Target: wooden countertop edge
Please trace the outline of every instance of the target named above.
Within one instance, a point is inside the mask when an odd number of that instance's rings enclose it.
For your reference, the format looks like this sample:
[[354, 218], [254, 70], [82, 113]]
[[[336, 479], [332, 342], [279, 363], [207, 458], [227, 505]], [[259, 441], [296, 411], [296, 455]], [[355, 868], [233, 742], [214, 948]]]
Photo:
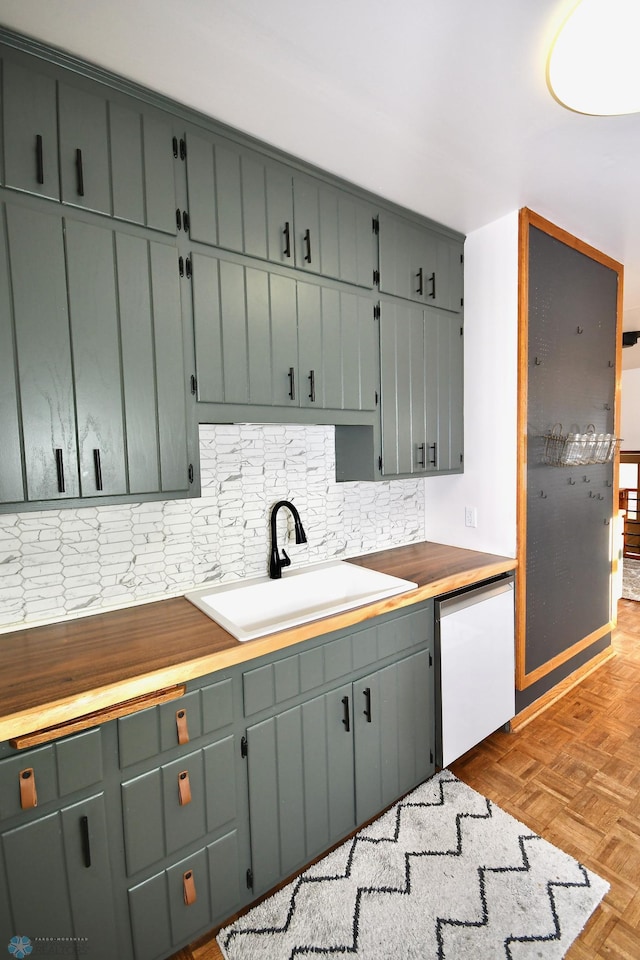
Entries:
[[[291, 629], [242, 643], [230, 637], [230, 647], [205, 656], [187, 660], [110, 684], [89, 689], [85, 692], [35, 706], [0, 717], [0, 742], [44, 728], [48, 728], [98, 712], [169, 686], [186, 682], [289, 647], [322, 634], [340, 630], [386, 613], [413, 605], [437, 596], [516, 569], [517, 561], [512, 558], [493, 558], [489, 563], [432, 581], [412, 591], [336, 615], [307, 623]], [[140, 708], [132, 704], [131, 713]]]

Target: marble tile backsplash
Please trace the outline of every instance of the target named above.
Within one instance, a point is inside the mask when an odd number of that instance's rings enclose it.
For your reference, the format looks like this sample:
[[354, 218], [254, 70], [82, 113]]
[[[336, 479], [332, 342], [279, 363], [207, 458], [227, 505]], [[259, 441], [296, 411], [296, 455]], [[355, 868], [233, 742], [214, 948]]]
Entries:
[[[279, 499], [293, 500], [300, 513], [309, 541], [304, 545], [285, 542], [293, 563], [301, 565], [332, 558], [344, 558], [424, 539], [424, 480], [410, 480], [375, 483], [336, 483], [333, 426], [237, 425], [207, 425], [200, 428], [202, 496], [197, 499], [56, 510], [0, 516], [0, 632], [182, 594], [197, 585], [266, 574], [269, 550], [269, 507]], [[284, 543], [288, 528], [287, 511], [279, 512], [279, 543]]]

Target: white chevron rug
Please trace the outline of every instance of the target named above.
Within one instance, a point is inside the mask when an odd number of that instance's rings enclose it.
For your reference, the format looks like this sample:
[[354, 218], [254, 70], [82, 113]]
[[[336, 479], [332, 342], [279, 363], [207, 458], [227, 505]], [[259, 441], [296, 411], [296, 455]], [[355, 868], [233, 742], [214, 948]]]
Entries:
[[291, 960], [298, 958], [341, 956], [372, 960], [557, 960], [562, 958], [610, 886], [605, 881], [537, 835], [445, 770], [426, 782], [376, 820], [285, 887], [220, 932], [217, 939], [226, 960]]

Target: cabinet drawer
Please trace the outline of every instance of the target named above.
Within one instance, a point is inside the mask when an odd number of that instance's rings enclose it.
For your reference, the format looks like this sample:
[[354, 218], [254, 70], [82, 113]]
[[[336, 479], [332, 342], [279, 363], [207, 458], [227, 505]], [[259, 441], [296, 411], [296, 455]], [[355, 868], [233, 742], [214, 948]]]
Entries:
[[186, 744], [202, 736], [222, 729], [233, 721], [233, 684], [231, 678], [226, 678], [165, 704], [149, 708], [118, 720], [118, 737], [120, 764], [123, 768]]
[[40, 806], [54, 799], [73, 793], [101, 780], [103, 772], [101, 731], [98, 727], [45, 746], [22, 752], [0, 761], [0, 819], [6, 819], [36, 806]]
[[127, 869], [129, 875], [155, 863], [235, 818], [236, 814], [236, 792], [234, 758], [234, 737], [231, 736], [180, 758], [122, 784], [125, 846]]

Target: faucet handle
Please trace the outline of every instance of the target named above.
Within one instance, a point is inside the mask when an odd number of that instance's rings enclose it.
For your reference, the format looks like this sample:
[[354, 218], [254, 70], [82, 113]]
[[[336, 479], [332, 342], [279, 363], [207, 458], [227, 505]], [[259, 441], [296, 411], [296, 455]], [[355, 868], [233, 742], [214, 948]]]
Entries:
[[282, 551], [283, 559], [281, 559], [280, 564], [281, 567], [287, 567], [291, 565], [291, 561], [288, 555], [284, 549], [282, 549]]

